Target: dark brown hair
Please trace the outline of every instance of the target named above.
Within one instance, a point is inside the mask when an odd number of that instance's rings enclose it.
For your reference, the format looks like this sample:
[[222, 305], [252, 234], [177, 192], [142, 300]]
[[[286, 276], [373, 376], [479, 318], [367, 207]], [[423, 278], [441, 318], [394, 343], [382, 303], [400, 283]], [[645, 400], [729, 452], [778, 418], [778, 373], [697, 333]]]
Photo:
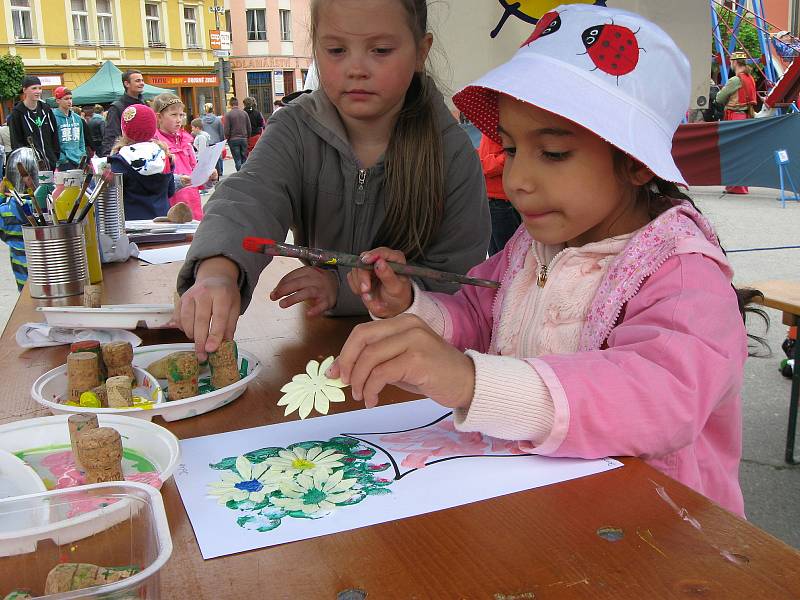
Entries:
[[[645, 203], [651, 220], [657, 217], [673, 206], [673, 198], [686, 201], [699, 213], [703, 214], [692, 199], [682, 191], [675, 183], [667, 181], [656, 176], [643, 186], [632, 186], [627, 174], [635, 160], [620, 150], [614, 148], [614, 166], [615, 174], [623, 189], [628, 188], [631, 193], [635, 195], [636, 203]], [[736, 294], [739, 311], [746, 325], [748, 314], [756, 314], [764, 320], [765, 324], [769, 326], [769, 318], [765, 311], [752, 305], [757, 298], [763, 299], [763, 293], [758, 290], [750, 288], [738, 288], [732, 286]], [[769, 346], [764, 338], [748, 333], [748, 338], [756, 341], [758, 345], [769, 353]], [[728, 255], [720, 241], [720, 247], [723, 253]]]
[[[385, 155], [386, 167], [386, 216], [373, 243], [390, 247], [402, 251], [410, 261], [424, 258], [425, 249], [440, 227], [444, 210], [444, 163], [441, 135], [434, 104], [435, 83], [423, 70], [413, 75], [404, 103], [393, 129]], [[417, 44], [421, 43], [427, 33], [427, 0], [396, 0], [402, 4], [408, 17], [407, 22]], [[311, 38], [315, 46], [319, 11], [322, 0], [311, 0]]]

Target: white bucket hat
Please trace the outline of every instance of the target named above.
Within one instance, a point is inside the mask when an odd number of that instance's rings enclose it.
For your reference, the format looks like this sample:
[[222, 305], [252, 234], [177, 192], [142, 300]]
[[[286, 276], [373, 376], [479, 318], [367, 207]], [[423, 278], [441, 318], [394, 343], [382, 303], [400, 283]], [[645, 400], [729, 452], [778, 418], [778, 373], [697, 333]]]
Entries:
[[671, 38], [658, 26], [631, 12], [604, 7], [576, 4], [560, 6], [542, 16], [533, 33], [510, 60], [459, 91], [453, 98], [455, 104], [484, 135], [499, 143], [497, 98], [500, 93], [531, 104], [568, 119], [588, 129], [648, 167], [653, 173], [664, 180], [686, 184], [671, 155], [672, 139], [690, 104], [690, 63]]

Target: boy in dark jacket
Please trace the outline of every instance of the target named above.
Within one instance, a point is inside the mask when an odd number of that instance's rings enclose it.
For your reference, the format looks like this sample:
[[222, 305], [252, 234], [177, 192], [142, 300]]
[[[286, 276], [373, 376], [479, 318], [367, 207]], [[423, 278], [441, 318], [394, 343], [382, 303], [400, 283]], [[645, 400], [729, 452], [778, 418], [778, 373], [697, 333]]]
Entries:
[[47, 170], [53, 170], [57, 164], [60, 152], [59, 136], [55, 117], [51, 108], [45, 103], [40, 100], [42, 91], [40, 78], [33, 76], [26, 76], [23, 81], [22, 87], [23, 99], [14, 106], [9, 124], [11, 137], [12, 150], [23, 147], [30, 147], [33, 143], [33, 148], [46, 162]]

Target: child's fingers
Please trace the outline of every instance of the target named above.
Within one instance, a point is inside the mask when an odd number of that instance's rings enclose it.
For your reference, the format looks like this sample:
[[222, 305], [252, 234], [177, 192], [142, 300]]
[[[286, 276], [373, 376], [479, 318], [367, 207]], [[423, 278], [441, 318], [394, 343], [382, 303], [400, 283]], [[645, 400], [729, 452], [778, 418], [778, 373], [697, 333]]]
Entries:
[[386, 295], [394, 297], [400, 296], [405, 294], [409, 285], [408, 279], [397, 275], [387, 263], [384, 259], [379, 259], [375, 264], [375, 272], [385, 290]]
[[228, 312], [230, 308], [229, 304], [218, 297], [213, 302], [211, 314], [210, 330], [205, 342], [204, 347], [205, 352], [212, 352], [216, 351], [221, 343], [225, 338], [226, 329], [228, 321]]
[[[371, 405], [377, 404], [377, 392], [389, 382], [381, 377], [381, 369], [387, 361], [391, 361], [405, 352], [406, 347], [404, 336], [405, 331], [401, 331], [393, 335], [387, 336], [366, 345], [362, 350], [350, 373], [350, 382], [353, 399], [358, 401], [365, 400], [364, 387], [369, 379], [373, 379], [371, 388], [372, 398], [376, 401]], [[387, 371], [383, 367], [383, 372]]]
[[308, 267], [302, 267], [289, 273], [282, 278], [275, 287], [270, 294], [270, 299], [274, 301], [312, 285], [316, 281], [312, 278], [313, 270]]
[[322, 314], [326, 311], [331, 308], [329, 301], [321, 296], [316, 299], [316, 303], [309, 309], [307, 311], [307, 316], [312, 317], [318, 316]]
[[301, 289], [284, 297], [279, 302], [279, 306], [282, 308], [288, 308], [296, 304], [312, 299], [320, 297], [320, 291], [315, 287], [306, 287]]
[[193, 331], [195, 343], [195, 349], [199, 360], [203, 361], [207, 358], [206, 351], [206, 342], [208, 337], [211, 318], [211, 302], [207, 301], [205, 302], [195, 302]]

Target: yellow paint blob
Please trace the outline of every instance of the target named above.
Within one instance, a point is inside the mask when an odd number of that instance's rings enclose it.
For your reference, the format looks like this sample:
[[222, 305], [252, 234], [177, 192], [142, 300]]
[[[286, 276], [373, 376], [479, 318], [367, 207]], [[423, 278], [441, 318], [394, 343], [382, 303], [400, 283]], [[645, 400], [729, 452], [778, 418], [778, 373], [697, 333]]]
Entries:
[[101, 408], [101, 403], [99, 399], [95, 393], [90, 391], [85, 391], [80, 396], [80, 400], [79, 404], [81, 407], [92, 408]]

